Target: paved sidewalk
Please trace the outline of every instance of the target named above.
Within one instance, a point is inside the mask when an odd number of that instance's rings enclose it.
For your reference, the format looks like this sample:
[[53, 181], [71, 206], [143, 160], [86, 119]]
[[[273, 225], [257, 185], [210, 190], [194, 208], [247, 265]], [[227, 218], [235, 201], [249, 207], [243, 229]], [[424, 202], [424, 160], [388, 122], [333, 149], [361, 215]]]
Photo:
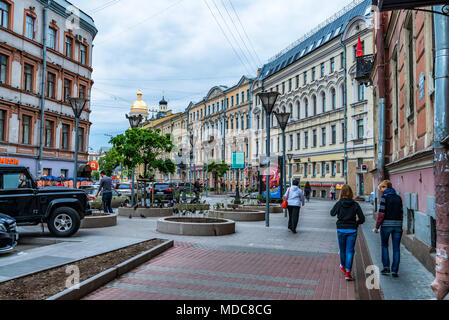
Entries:
[[[395, 278], [389, 276], [379, 275], [380, 284], [385, 300], [434, 300], [435, 298], [430, 286], [435, 277], [401, 244], [401, 249], [399, 277]], [[375, 221], [372, 214], [372, 206], [365, 204], [362, 207], [366, 217], [366, 222], [362, 225], [367, 244], [373, 263], [382, 270], [380, 234], [377, 234], [372, 231], [375, 226]], [[389, 251], [391, 260], [392, 256], [392, 249], [390, 240], [390, 246]], [[448, 296], [445, 300], [449, 300]]]
[[[198, 237], [168, 236], [175, 241], [175, 246], [153, 259], [89, 295], [84, 299], [149, 299], [162, 300], [183, 299], [187, 300], [196, 299], [242, 300], [261, 299], [309, 300], [315, 299], [355, 300], [354, 282], [345, 281], [343, 273], [338, 269], [339, 261], [335, 219], [328, 214], [333, 202], [315, 200], [308, 203], [301, 211], [297, 235], [286, 229], [287, 221], [283, 214], [270, 214], [270, 228], [265, 227], [265, 222], [237, 222], [235, 234], [221, 237]], [[126, 221], [120, 220], [119, 223], [134, 223], [134, 219]]]

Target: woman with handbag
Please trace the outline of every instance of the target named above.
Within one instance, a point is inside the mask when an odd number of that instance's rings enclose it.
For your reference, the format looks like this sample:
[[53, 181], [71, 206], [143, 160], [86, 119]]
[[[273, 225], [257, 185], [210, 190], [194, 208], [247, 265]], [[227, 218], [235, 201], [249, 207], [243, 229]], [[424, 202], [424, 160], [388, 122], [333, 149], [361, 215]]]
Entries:
[[298, 222], [299, 217], [299, 213], [301, 205], [304, 206], [304, 195], [302, 191], [298, 186], [300, 181], [294, 180], [292, 186], [288, 189], [283, 198], [284, 200], [282, 204], [282, 208], [287, 208], [289, 214], [288, 229], [292, 231], [293, 233], [297, 233], [296, 230]]

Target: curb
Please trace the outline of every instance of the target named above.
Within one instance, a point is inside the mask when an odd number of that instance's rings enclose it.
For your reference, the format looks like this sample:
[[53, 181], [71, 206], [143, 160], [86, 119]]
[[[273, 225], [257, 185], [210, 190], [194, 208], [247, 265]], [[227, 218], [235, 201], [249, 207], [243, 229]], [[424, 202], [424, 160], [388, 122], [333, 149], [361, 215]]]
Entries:
[[69, 288], [46, 299], [47, 300], [78, 300], [118, 277], [140, 265], [175, 245], [173, 240], [168, 240], [163, 243], [151, 249], [125, 261], [86, 280], [80, 283], [78, 289]]

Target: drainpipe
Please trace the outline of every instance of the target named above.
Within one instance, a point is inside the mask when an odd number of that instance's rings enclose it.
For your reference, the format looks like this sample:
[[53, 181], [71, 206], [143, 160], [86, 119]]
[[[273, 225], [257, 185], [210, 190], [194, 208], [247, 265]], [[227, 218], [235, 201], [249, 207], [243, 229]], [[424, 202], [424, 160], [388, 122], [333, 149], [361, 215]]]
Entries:
[[343, 42], [343, 34], [340, 38], [340, 45], [342, 46], [343, 50], [343, 62], [344, 74], [343, 95], [344, 117], [344, 163], [343, 168], [345, 183], [346, 184], [348, 183], [347, 174], [347, 68], [346, 47]]
[[[435, 92], [434, 115], [434, 166], [435, 194], [436, 202], [435, 206], [436, 216], [436, 277], [431, 286], [437, 299], [442, 299], [449, 293], [449, 213], [448, 209], [449, 205], [449, 166], [449, 148], [442, 143], [449, 135], [449, 17], [443, 16], [439, 14], [434, 14], [435, 59]], [[443, 6], [434, 6], [434, 11], [442, 12]]]
[[44, 136], [45, 108], [45, 97], [46, 93], [45, 91], [46, 87], [45, 84], [46, 78], [47, 44], [47, 31], [48, 27], [47, 22], [47, 11], [51, 0], [48, 0], [43, 9], [43, 50], [42, 48], [43, 56], [42, 74], [41, 91], [41, 110], [40, 133], [40, 146], [38, 162], [38, 170], [37, 175], [39, 179], [43, 173], [43, 166], [42, 162], [43, 154]]

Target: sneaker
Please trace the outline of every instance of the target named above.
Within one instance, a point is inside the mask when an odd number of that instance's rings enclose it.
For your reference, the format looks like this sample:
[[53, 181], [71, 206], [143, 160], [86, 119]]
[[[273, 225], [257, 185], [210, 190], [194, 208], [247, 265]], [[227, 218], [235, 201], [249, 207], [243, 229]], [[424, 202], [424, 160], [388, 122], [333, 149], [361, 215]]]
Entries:
[[352, 281], [353, 279], [352, 275], [351, 275], [350, 271], [346, 271], [345, 279], [348, 281]]
[[384, 268], [381, 272], [382, 275], [386, 275], [390, 274], [390, 270], [386, 268]]
[[339, 267], [341, 271], [345, 274], [346, 274], [346, 272], [345, 268], [341, 265]]
[[391, 277], [398, 277], [398, 275], [399, 274], [395, 273], [390, 274], [393, 276]]

